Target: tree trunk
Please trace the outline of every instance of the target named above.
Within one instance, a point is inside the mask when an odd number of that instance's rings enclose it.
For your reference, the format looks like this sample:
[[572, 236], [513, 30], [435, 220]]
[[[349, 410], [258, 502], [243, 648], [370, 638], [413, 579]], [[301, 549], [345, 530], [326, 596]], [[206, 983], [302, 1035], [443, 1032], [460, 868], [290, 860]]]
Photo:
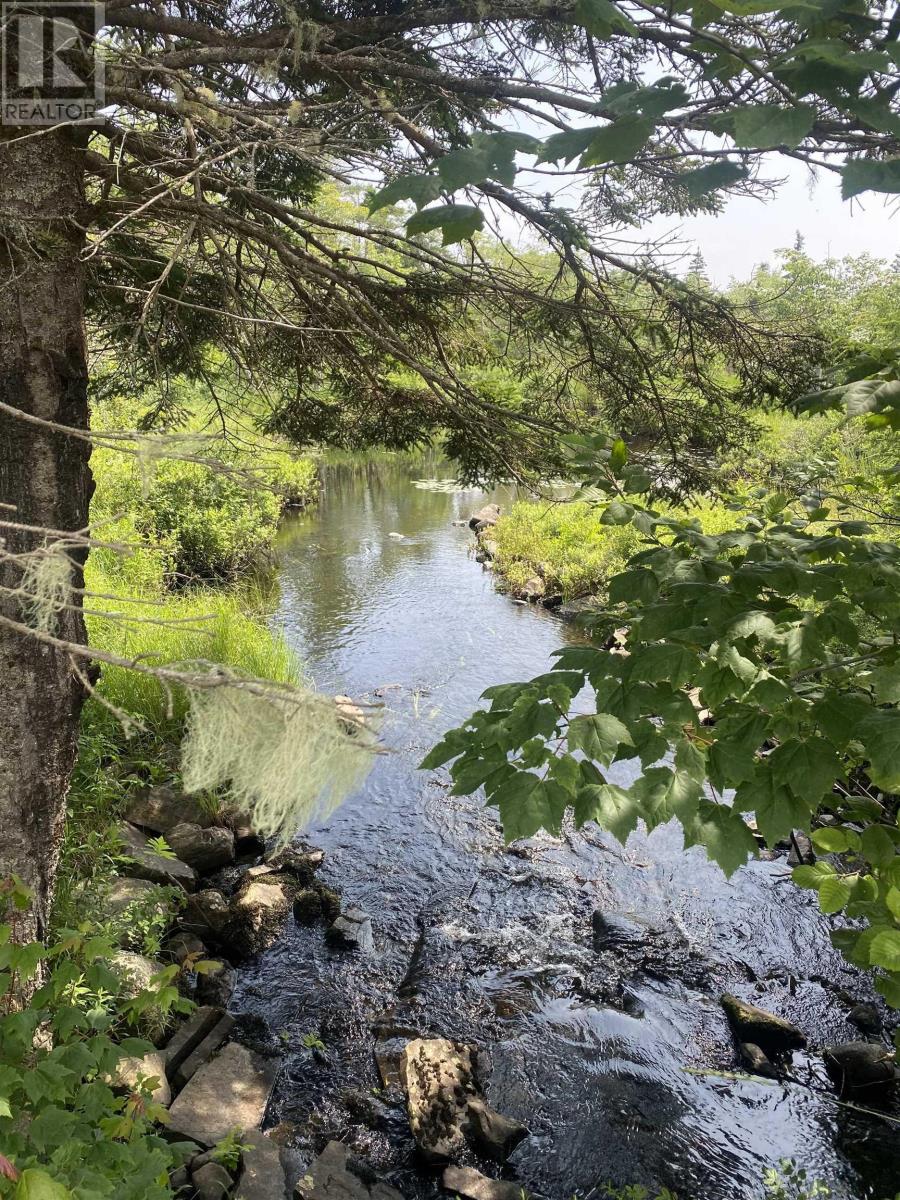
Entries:
[[[17, 941], [45, 937], [84, 691], [67, 651], [10, 628], [4, 621], [30, 623], [29, 605], [9, 592], [21, 583], [22, 555], [55, 541], [54, 535], [11, 528], [8, 522], [65, 532], [85, 529], [92, 486], [88, 443], [0, 409], [0, 880], [14, 873], [33, 891], [33, 906], [16, 928]], [[86, 220], [82, 150], [72, 132], [2, 128], [0, 136], [0, 401], [30, 417], [84, 430], [88, 428], [87, 373], [83, 320], [83, 269], [81, 261]], [[68, 597], [73, 607], [56, 615], [51, 635], [72, 642], [86, 641], [79, 590]], [[72, 589], [83, 587], [84, 550], [70, 552]]]

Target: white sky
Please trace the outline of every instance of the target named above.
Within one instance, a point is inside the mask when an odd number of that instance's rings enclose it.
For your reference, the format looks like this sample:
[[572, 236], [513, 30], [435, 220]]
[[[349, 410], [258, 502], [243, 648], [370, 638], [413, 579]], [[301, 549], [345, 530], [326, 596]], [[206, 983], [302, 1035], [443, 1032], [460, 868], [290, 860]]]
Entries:
[[[767, 178], [785, 180], [772, 199], [761, 200], [735, 196], [718, 216], [704, 215], [690, 218], [660, 217], [640, 229], [626, 230], [606, 244], [624, 257], [637, 253], [649, 242], [672, 241], [666, 251], [689, 256], [699, 247], [705, 257], [709, 279], [716, 285], [726, 286], [731, 278], [748, 279], [757, 263], [774, 262], [776, 250], [793, 247], [798, 229], [805, 236], [805, 251], [816, 260], [868, 254], [890, 261], [900, 252], [900, 197], [869, 192], [849, 202], [842, 200], [839, 175], [821, 169], [815, 177], [804, 163], [773, 154], [762, 174]], [[549, 189], [554, 204], [562, 208], [577, 209], [585, 180], [575, 172], [530, 174], [526, 167], [518, 182], [539, 196]], [[502, 217], [498, 227], [515, 241], [516, 222]], [[673, 258], [669, 260], [670, 269], [683, 274], [688, 265]]]
[[[805, 249], [814, 259], [869, 253], [891, 261], [900, 251], [900, 199], [870, 192], [848, 203], [841, 199], [839, 178], [825, 171], [810, 187], [809, 172], [801, 163], [790, 164], [790, 174], [774, 199], [766, 202], [741, 197], [733, 198], [719, 216], [700, 216], [686, 219], [679, 225], [668, 218], [659, 219], [641, 231], [641, 237], [656, 237], [675, 230], [690, 252], [699, 246], [706, 260], [708, 273], [714, 284], [725, 285], [730, 277], [747, 278], [756, 264], [773, 260], [776, 249], [792, 247], [798, 228], [805, 236]], [[783, 174], [783, 161], [777, 165]]]

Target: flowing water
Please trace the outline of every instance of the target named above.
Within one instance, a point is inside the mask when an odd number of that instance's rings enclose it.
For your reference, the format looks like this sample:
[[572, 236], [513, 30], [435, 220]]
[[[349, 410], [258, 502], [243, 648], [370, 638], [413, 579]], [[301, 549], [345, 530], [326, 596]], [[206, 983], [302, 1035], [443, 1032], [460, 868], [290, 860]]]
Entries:
[[[751, 864], [729, 881], [697, 851], [684, 852], [677, 826], [632, 836], [625, 848], [595, 829], [505, 849], [496, 817], [478, 798], [451, 798], [445, 775], [417, 771], [417, 763], [444, 731], [471, 712], [485, 686], [543, 672], [554, 649], [579, 635], [549, 613], [505, 599], [473, 558], [471, 533], [452, 524], [487, 501], [483, 493], [431, 491], [414, 486], [428, 465], [328, 469], [320, 509], [291, 520], [283, 533], [279, 624], [320, 688], [384, 703], [385, 754], [357, 794], [304, 837], [327, 852], [322, 878], [372, 916], [377, 947], [370, 956], [327, 949], [321, 929], [288, 925], [278, 942], [243, 971], [235, 1002], [247, 1029], [279, 1046], [284, 1059], [271, 1119], [296, 1123], [293, 1139], [301, 1165], [332, 1136], [347, 1141], [409, 1198], [443, 1196], [438, 1175], [418, 1162], [402, 1109], [377, 1100], [376, 1036], [426, 1034], [476, 1042], [490, 1102], [531, 1131], [512, 1156], [509, 1171], [529, 1192], [559, 1200], [614, 1182], [669, 1186], [684, 1200], [760, 1196], [763, 1169], [789, 1157], [830, 1183], [837, 1197], [892, 1197], [900, 1184], [900, 1126], [837, 1104], [815, 1055], [795, 1055], [792, 1084], [736, 1076], [734, 1047], [717, 997], [726, 989], [797, 1021], [814, 1045], [860, 1037], [844, 1019], [850, 1002], [869, 999], [868, 986], [832, 950], [814, 895], [793, 889], [784, 860]], [[591, 916], [598, 910], [615, 918], [615, 944], [594, 945]], [[322, 1039], [326, 1051], [305, 1045], [308, 1035]], [[620, 783], [634, 777], [627, 764], [618, 768]]]

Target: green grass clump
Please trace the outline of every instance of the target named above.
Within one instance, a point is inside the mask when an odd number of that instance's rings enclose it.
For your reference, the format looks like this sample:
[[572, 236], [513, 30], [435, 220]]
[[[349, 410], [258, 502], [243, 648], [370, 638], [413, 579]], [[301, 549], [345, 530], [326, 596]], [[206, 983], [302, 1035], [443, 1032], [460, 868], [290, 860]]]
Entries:
[[599, 588], [613, 574], [620, 570], [628, 556], [637, 550], [640, 534], [631, 526], [605, 526], [600, 523], [598, 510], [583, 502], [552, 504], [541, 502], [523, 501], [515, 504], [490, 533], [489, 538], [497, 544], [494, 562], [497, 573], [514, 594], [520, 592], [528, 580], [537, 575], [543, 578], [547, 594], [560, 593], [568, 600]]
[[[616, 526], [601, 524], [599, 509], [584, 502], [550, 504], [542, 501], [523, 501], [515, 504], [487, 536], [496, 546], [494, 565], [499, 577], [514, 594], [520, 593], [529, 579], [538, 576], [544, 581], [545, 595], [561, 595], [568, 600], [601, 591], [609, 579], [624, 568], [626, 562], [641, 546], [641, 536], [632, 525]], [[697, 518], [706, 533], [720, 533], [734, 527], [734, 515], [724, 505], [702, 500], [684, 509], [672, 510], [671, 515]]]

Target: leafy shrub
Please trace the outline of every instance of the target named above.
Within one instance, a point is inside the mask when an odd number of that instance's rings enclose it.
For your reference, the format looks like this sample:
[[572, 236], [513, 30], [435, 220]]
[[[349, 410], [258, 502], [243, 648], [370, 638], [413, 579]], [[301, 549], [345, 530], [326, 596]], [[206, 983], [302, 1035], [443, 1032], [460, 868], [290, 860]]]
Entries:
[[[173, 457], [165, 457], [166, 443], [154, 441], [154, 434], [138, 440], [136, 455], [101, 447], [91, 458], [96, 487], [91, 506], [91, 520], [101, 540], [123, 542], [135, 548], [124, 557], [112, 548], [99, 550], [106, 574], [131, 582], [140, 593], [160, 570], [167, 579], [176, 571], [189, 580], [232, 580], [248, 572], [271, 551], [280, 515], [286, 505], [302, 505], [315, 499], [318, 488], [316, 463], [309, 457], [297, 457], [276, 439], [256, 435], [251, 443], [239, 439], [220, 441], [193, 434], [204, 426], [198, 410], [182, 418], [183, 437], [176, 436], [167, 446]], [[140, 402], [121, 399], [106, 402], [94, 416], [96, 426], [139, 427], [142, 421]]]
[[183, 1159], [188, 1147], [165, 1141], [157, 1127], [167, 1114], [152, 1100], [152, 1078], [125, 1089], [112, 1085], [122, 1057], [144, 1057], [153, 1045], [129, 1035], [148, 1010], [167, 1012], [186, 1007], [172, 983], [176, 968], [169, 968], [151, 981], [151, 987], [133, 996], [106, 963], [114, 949], [109, 942], [86, 931], [69, 932], [56, 946], [14, 944], [16, 913], [29, 904], [26, 890], [10, 879], [1, 886], [9, 905], [8, 920], [0, 929], [0, 1196], [31, 1200], [167, 1200], [172, 1195], [167, 1176]]
[[168, 461], [160, 466], [147, 500], [148, 532], [156, 532], [174, 544], [178, 571], [190, 578], [228, 579], [237, 577], [258, 563], [274, 539], [281, 510], [279, 500], [271, 490], [249, 486], [245, 480], [194, 462]]

